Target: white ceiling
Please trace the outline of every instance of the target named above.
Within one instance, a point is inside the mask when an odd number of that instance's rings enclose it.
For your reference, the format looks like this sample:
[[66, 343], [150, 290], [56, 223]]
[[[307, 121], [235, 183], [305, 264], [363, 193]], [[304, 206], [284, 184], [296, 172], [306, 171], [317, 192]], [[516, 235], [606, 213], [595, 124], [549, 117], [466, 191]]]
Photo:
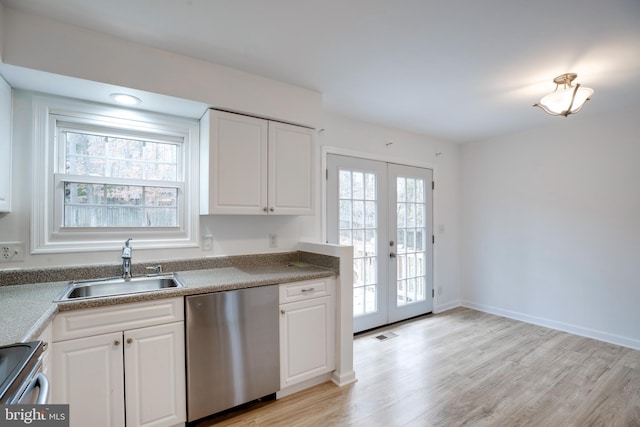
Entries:
[[591, 100], [579, 114], [594, 114], [640, 102], [640, 0], [627, 0], [225, 0], [1, 0], [5, 6], [167, 50], [240, 69], [322, 92], [326, 110], [459, 143], [569, 119], [549, 116], [531, 105], [554, 88], [553, 77], [566, 72], [578, 73], [578, 82], [595, 90]]

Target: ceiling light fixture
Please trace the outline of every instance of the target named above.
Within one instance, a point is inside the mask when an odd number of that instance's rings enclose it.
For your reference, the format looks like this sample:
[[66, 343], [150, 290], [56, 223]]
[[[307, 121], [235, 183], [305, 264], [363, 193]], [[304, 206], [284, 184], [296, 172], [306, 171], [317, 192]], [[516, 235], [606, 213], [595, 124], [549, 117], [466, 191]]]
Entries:
[[113, 93], [109, 96], [118, 103], [124, 105], [136, 105], [141, 103], [140, 99], [134, 96], [126, 94], [120, 93]]
[[555, 116], [559, 115], [567, 117], [569, 115], [578, 112], [593, 93], [593, 89], [581, 86], [580, 84], [572, 85], [573, 80], [578, 76], [574, 73], [566, 73], [557, 77], [553, 80], [556, 85], [555, 90], [550, 94], [543, 97], [540, 102], [533, 105], [541, 108], [547, 113]]

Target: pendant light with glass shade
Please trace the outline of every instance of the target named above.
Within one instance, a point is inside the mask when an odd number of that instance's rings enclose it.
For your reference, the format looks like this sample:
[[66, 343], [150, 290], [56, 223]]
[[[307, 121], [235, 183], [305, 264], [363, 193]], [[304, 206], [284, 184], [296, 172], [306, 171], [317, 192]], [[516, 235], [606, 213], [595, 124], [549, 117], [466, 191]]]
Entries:
[[533, 105], [541, 108], [549, 114], [555, 116], [559, 115], [567, 117], [569, 115], [578, 112], [593, 93], [593, 89], [581, 86], [579, 83], [574, 85], [572, 83], [578, 75], [574, 73], [566, 73], [557, 77], [553, 80], [556, 85], [555, 90], [550, 94], [543, 97], [540, 102]]

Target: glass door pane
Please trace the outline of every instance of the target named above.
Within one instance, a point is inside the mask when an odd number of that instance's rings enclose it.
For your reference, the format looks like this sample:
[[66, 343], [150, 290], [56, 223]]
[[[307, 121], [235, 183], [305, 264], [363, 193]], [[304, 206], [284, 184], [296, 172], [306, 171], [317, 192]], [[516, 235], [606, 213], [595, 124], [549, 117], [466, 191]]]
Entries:
[[354, 326], [355, 331], [365, 330], [383, 324], [386, 318], [386, 310], [388, 289], [387, 272], [386, 229], [387, 225], [386, 214], [386, 163], [370, 161], [348, 157], [328, 155], [329, 172], [327, 205], [328, 209], [328, 240], [333, 243], [353, 246], [354, 268], [353, 296]]
[[339, 224], [340, 244], [354, 246], [354, 316], [377, 312], [377, 272], [378, 262], [377, 201], [376, 197], [377, 179], [376, 174], [365, 172], [340, 169], [338, 174], [339, 178], [339, 205], [340, 219]]
[[397, 165], [389, 165], [390, 196], [391, 208], [389, 228], [396, 237], [395, 245], [395, 261], [390, 266], [390, 273], [395, 280], [395, 292], [391, 292], [389, 319], [395, 321], [430, 312], [432, 308], [432, 243], [428, 237], [432, 237], [431, 202], [431, 190], [432, 174], [430, 170]]

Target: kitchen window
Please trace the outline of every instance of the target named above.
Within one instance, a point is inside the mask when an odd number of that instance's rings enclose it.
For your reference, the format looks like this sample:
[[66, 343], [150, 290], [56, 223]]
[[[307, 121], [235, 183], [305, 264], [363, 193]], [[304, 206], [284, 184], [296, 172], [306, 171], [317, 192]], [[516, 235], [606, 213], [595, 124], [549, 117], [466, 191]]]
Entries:
[[180, 174], [180, 161], [183, 142], [180, 138], [163, 138], [150, 135], [137, 135], [126, 132], [115, 133], [109, 128], [90, 127], [85, 128], [62, 122], [58, 126], [58, 140], [62, 142], [60, 149], [60, 173], [56, 174], [57, 186], [64, 192], [63, 227], [176, 227], [178, 222], [178, 200], [185, 183], [177, 179]]
[[32, 252], [70, 252], [90, 250], [109, 250], [119, 248], [127, 238], [132, 237], [137, 248], [160, 248], [197, 246], [198, 209], [197, 205], [198, 161], [195, 149], [198, 145], [198, 122], [194, 120], [121, 109], [65, 99], [34, 97], [35, 129], [35, 151], [34, 212], [32, 220]]

